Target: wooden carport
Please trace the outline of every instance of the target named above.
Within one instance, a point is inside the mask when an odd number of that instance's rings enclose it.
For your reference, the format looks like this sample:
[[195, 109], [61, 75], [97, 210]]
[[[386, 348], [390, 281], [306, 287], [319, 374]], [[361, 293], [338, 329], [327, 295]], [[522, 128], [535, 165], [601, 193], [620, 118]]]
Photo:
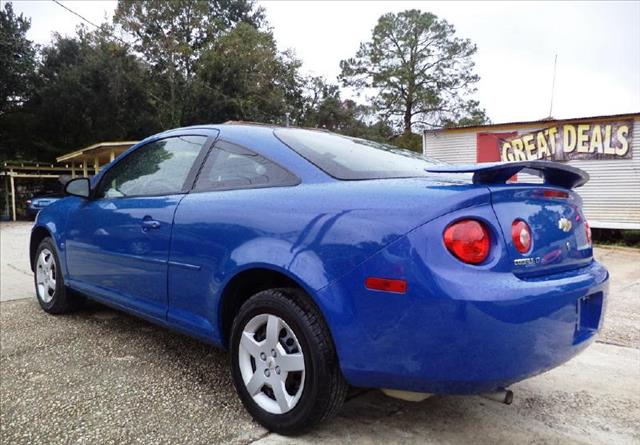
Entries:
[[0, 168], [0, 176], [4, 176], [5, 195], [6, 201], [5, 206], [13, 221], [17, 220], [16, 203], [16, 179], [56, 179], [63, 175], [69, 175], [74, 178], [80, 174], [85, 177], [98, 173], [101, 167], [111, 162], [114, 158], [138, 142], [136, 141], [118, 141], [114, 142], [100, 142], [55, 158], [57, 162], [64, 165], [58, 165], [19, 161], [7, 161]]
[[57, 163], [65, 163], [70, 169], [72, 173], [72, 177], [75, 177], [76, 168], [80, 168], [82, 172], [83, 176], [88, 176], [89, 169], [93, 169], [94, 173], [98, 173], [101, 167], [114, 160], [114, 158], [138, 142], [136, 141], [120, 141], [118, 142], [102, 142], [88, 146], [70, 153], [65, 154], [56, 158]]
[[71, 174], [71, 169], [50, 164], [16, 161], [8, 161], [3, 163], [0, 169], [0, 176], [4, 176], [5, 204], [7, 210], [12, 220], [16, 221], [17, 217], [16, 206], [16, 180], [21, 179], [57, 179], [61, 176]]

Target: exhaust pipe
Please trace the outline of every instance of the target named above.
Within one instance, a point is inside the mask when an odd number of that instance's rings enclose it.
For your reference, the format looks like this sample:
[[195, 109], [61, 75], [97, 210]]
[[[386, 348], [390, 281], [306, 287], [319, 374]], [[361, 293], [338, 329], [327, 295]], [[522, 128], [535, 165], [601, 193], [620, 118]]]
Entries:
[[513, 391], [503, 388], [499, 388], [492, 392], [480, 394], [480, 396], [486, 399], [496, 401], [508, 405], [512, 404], [513, 400]]

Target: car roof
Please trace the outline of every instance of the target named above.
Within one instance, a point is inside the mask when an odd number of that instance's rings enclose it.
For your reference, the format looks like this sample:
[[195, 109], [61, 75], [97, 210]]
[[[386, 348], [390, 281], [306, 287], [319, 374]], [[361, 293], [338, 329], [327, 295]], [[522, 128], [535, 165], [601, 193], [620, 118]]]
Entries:
[[303, 127], [293, 126], [286, 126], [268, 123], [262, 123], [247, 121], [229, 121], [219, 124], [201, 124], [171, 129], [159, 134], [163, 134], [180, 131], [200, 129], [211, 130], [218, 130], [222, 132], [229, 133], [247, 132], [254, 133], [271, 133], [277, 129], [281, 129], [292, 128], [311, 131], [329, 132], [328, 130], [320, 128]]
[[[286, 127], [274, 124], [264, 124], [240, 121], [230, 121], [220, 124], [201, 124], [171, 129], [149, 136], [119, 155], [116, 159], [122, 158], [146, 143], [172, 136], [186, 135], [195, 130], [216, 131], [220, 132], [220, 138], [249, 148], [273, 161], [290, 169], [299, 176], [304, 177], [304, 181], [333, 181], [333, 178], [292, 150], [281, 150], [285, 146], [274, 134], [274, 129], [295, 128], [311, 131], [325, 131], [327, 130], [296, 127]], [[108, 166], [93, 177], [92, 182], [96, 183], [109, 168]]]

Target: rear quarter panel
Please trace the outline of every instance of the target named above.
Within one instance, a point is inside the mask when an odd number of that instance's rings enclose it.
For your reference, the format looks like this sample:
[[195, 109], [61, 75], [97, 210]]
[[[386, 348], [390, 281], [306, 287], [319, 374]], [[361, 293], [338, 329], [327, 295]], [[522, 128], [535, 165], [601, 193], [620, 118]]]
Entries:
[[170, 308], [185, 322], [199, 330], [201, 335], [211, 335], [217, 340], [221, 339], [219, 316], [220, 298], [225, 285], [237, 273], [250, 268], [268, 268], [282, 272], [298, 282], [314, 299], [326, 317], [345, 311], [348, 302], [330, 295], [318, 298], [318, 291], [355, 268], [377, 252], [423, 223], [453, 209], [489, 201], [488, 189], [464, 185], [437, 184], [427, 180], [406, 180], [351, 181], [348, 183], [336, 181], [275, 188], [196, 193], [186, 196], [176, 211], [170, 258], [169, 281]]
[[[319, 299], [334, 298], [344, 303], [342, 308], [326, 312], [333, 330], [342, 369], [348, 381], [355, 386], [392, 388], [433, 393], [470, 393], [493, 390], [558, 365], [585, 348], [593, 338], [593, 332], [582, 338], [577, 330], [576, 300], [588, 294], [606, 295], [607, 271], [598, 264], [561, 274], [528, 281], [514, 275], [497, 219], [490, 205], [481, 204], [445, 214], [428, 222], [393, 242], [358, 266], [348, 274], [319, 291]], [[445, 228], [456, 219], [469, 217], [481, 220], [489, 226], [492, 239], [492, 252], [485, 262], [476, 266], [464, 264], [447, 251], [442, 239]], [[407, 280], [407, 293], [399, 294], [364, 289], [363, 283], [369, 275]]]

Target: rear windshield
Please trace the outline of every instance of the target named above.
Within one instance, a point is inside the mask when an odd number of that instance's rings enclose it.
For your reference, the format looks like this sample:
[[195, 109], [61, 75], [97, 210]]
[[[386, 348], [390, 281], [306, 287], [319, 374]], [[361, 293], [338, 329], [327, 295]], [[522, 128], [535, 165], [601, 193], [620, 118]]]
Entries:
[[432, 159], [428, 159], [417, 153], [392, 146], [363, 139], [353, 138], [322, 131], [287, 128], [274, 130], [275, 136], [299, 154], [331, 176], [344, 180], [355, 180], [431, 176], [424, 168], [441, 163]]

